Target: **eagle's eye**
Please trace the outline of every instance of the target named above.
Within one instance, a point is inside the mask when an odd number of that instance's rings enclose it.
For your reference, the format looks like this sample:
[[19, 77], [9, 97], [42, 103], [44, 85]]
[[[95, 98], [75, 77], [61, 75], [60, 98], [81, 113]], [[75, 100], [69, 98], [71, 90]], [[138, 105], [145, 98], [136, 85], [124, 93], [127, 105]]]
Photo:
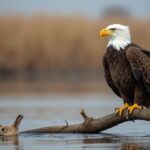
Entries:
[[116, 28], [112, 28], [109, 30], [114, 31], [116, 30]]

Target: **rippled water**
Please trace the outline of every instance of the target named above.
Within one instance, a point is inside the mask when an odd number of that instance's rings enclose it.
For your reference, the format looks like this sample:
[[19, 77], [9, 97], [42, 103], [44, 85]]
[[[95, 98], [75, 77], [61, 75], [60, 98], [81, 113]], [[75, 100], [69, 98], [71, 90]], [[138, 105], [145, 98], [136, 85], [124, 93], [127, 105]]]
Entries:
[[[8, 96], [0, 97], [0, 124], [8, 124], [12, 123], [15, 117], [19, 114], [25, 115], [20, 127], [20, 131], [41, 127], [55, 125], [65, 125], [65, 120], [67, 120], [69, 124], [78, 123], [82, 122], [82, 118], [79, 113], [81, 108], [84, 108], [88, 115], [97, 118], [105, 115], [114, 111], [114, 108], [119, 106], [123, 103], [121, 100], [111, 95], [99, 95], [95, 94], [77, 95], [55, 95], [52, 94], [44, 96], [40, 95], [16, 96]], [[99, 149], [106, 150], [129, 150], [150, 149], [150, 123], [146, 121], [136, 121], [134, 122], [127, 122], [119, 125], [110, 129], [106, 130], [101, 133], [97, 134], [22, 134], [17, 137], [0, 137], [0, 150], [6, 149], [9, 150], [43, 150], [48, 149], [57, 150], [77, 150], [84, 149], [89, 150], [93, 149], [95, 150]]]

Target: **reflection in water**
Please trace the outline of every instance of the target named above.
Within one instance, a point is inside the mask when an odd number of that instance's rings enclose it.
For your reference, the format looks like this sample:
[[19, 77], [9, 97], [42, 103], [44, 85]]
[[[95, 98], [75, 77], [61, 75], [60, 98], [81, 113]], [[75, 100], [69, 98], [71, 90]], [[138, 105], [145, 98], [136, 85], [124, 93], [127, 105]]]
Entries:
[[[116, 138], [112, 136], [112, 137], [96, 138], [88, 138], [88, 136], [85, 136], [85, 139], [83, 139], [83, 143], [85, 144], [84, 148], [86, 149], [87, 148], [86, 144], [101, 144], [99, 143], [104, 144], [106, 145], [104, 147], [111, 147], [111, 149], [117, 149], [118, 145], [117, 147], [118, 143], [120, 143], [120, 139], [121, 138], [117, 137]], [[139, 145], [136, 143], [125, 143], [121, 145], [119, 149], [122, 150], [137, 150], [139, 149]], [[100, 147], [102, 148], [101, 145]], [[109, 143], [109, 146], [108, 145]]]
[[0, 136], [0, 144], [3, 145], [14, 145], [14, 146], [13, 150], [22, 150], [21, 146], [19, 144], [19, 136]]
[[[89, 144], [103, 143], [114, 143], [119, 142], [119, 138], [115, 137], [117, 138], [110, 136], [109, 136], [106, 134], [107, 135], [103, 134], [102, 134], [104, 137], [101, 138], [89, 138], [88, 136], [84, 136], [83, 142], [84, 144], [88, 144], [91, 143]], [[106, 138], [105, 136], [107, 136]]]
[[15, 145], [19, 145], [19, 143], [18, 136], [0, 136], [0, 144], [8, 144]]
[[[66, 150], [66, 148], [72, 150], [80, 149], [81, 150], [101, 150], [99, 149], [106, 150], [138, 150], [145, 147], [145, 146], [149, 148], [150, 146], [146, 141], [145, 138], [140, 137], [140, 139], [135, 137], [121, 137], [116, 135], [104, 134], [98, 133], [100, 134], [22, 134], [19, 136], [0, 137], [0, 145], [4, 145], [6, 146], [8, 150], [23, 150], [27, 149], [30, 150], [37, 149], [35, 150], [48, 149], [57, 149]], [[19, 137], [22, 141], [22, 146], [20, 146], [19, 141]], [[137, 141], [140, 140], [140, 141], [144, 140], [145, 142], [146, 143], [141, 143]], [[9, 148], [8, 145], [12, 145]], [[149, 141], [149, 137], [147, 140]], [[130, 143], [127, 142], [131, 141], [130, 142]]]
[[127, 144], [122, 144], [121, 149], [122, 150], [139, 150], [140, 149], [138, 144], [136, 143], [125, 143]]

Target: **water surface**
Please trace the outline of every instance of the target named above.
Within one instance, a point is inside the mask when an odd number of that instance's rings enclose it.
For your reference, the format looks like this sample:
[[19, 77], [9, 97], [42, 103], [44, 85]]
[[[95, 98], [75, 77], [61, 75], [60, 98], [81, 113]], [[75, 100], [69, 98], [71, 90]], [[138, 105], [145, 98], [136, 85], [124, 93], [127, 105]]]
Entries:
[[[77, 94], [63, 95], [48, 94], [50, 95], [39, 95], [17, 96], [0, 96], [0, 124], [11, 124], [16, 116], [20, 114], [24, 115], [24, 118], [20, 126], [20, 131], [41, 127], [55, 125], [65, 125], [65, 120], [67, 120], [69, 124], [79, 123], [83, 121], [79, 113], [81, 108], [84, 108], [88, 115], [97, 118], [113, 112], [115, 107], [119, 107], [122, 103], [120, 99], [112, 96], [112, 95], [87, 94], [81, 95]], [[23, 134], [17, 137], [0, 137], [0, 150], [6, 149], [9, 150], [39, 150], [43, 149], [64, 150], [68, 149], [71, 150], [81, 149], [89, 150], [93, 149], [94, 150], [100, 149], [105, 150], [129, 150], [150, 149], [150, 123], [147, 121], [137, 121], [133, 122], [127, 122], [119, 125], [110, 129], [106, 130], [101, 133], [97, 134]]]

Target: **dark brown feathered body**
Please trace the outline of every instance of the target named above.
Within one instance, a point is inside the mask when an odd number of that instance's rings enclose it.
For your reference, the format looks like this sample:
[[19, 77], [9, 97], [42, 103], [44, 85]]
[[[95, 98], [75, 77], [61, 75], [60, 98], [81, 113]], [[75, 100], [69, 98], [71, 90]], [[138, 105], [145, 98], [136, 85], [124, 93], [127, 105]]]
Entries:
[[108, 84], [116, 94], [124, 100], [124, 103], [132, 104], [136, 103], [147, 107], [150, 106], [150, 52], [141, 48], [135, 44], [131, 43], [123, 49], [117, 50], [112, 47], [112, 46], [108, 47], [106, 52], [103, 58], [103, 62], [105, 75], [105, 78]]

